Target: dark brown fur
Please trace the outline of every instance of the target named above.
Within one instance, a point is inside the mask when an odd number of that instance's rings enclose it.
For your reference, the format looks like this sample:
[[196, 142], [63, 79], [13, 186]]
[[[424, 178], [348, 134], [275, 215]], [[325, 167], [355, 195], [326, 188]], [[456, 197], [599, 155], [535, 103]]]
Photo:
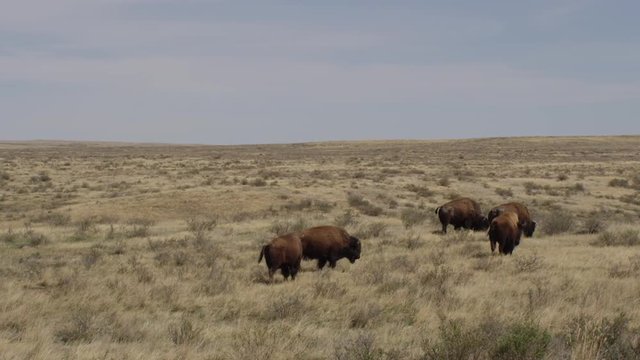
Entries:
[[506, 212], [492, 219], [489, 230], [489, 235], [492, 253], [494, 250], [497, 242], [499, 253], [504, 254], [511, 254], [515, 248], [519, 243], [522, 232], [522, 225], [519, 221], [517, 214], [513, 212]]
[[300, 269], [300, 265], [302, 258], [302, 242], [297, 234], [290, 233], [272, 239], [269, 244], [262, 247], [259, 258], [259, 263], [264, 256], [269, 272], [269, 276], [272, 281], [274, 274], [279, 268], [286, 281], [290, 275], [293, 281]]
[[523, 232], [526, 237], [532, 237], [533, 234], [536, 228], [537, 223], [533, 221], [529, 211], [526, 206], [520, 203], [516, 202], [511, 202], [509, 203], [503, 204], [493, 208], [488, 214], [488, 218], [489, 222], [501, 214], [507, 212], [513, 212], [517, 214], [519, 221], [523, 227]]
[[344, 229], [332, 226], [320, 226], [307, 229], [300, 233], [300, 237], [302, 241], [304, 259], [318, 259], [317, 264], [318, 268], [322, 269], [328, 261], [331, 268], [335, 267], [338, 260], [342, 258], [347, 258], [352, 263], [360, 258], [361, 246], [360, 240], [355, 237], [349, 235]]
[[437, 214], [442, 225], [442, 232], [446, 234], [448, 224], [453, 225], [455, 230], [462, 228], [477, 230], [486, 230], [488, 226], [487, 218], [483, 215], [479, 204], [474, 200], [467, 198], [459, 198], [443, 205], [437, 208], [434, 212]]

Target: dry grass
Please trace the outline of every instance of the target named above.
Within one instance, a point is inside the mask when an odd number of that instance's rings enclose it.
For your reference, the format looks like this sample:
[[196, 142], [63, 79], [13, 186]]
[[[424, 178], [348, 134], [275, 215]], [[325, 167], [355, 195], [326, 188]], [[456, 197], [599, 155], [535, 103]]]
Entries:
[[[96, 358], [229, 359], [632, 359], [640, 357], [640, 242], [638, 238], [640, 137], [539, 139], [535, 138], [421, 142], [377, 142], [239, 146], [228, 147], [58, 143], [0, 143], [0, 359]], [[336, 269], [315, 270], [315, 263], [305, 262], [297, 281], [269, 283], [264, 264], [256, 263], [260, 247], [274, 235], [320, 224], [338, 224], [362, 239], [362, 257], [353, 265], [342, 259]], [[508, 199], [526, 202], [540, 227], [533, 238], [524, 238], [512, 256], [491, 255], [486, 234], [461, 231], [442, 236], [433, 208], [457, 196], [475, 197], [485, 210]]]

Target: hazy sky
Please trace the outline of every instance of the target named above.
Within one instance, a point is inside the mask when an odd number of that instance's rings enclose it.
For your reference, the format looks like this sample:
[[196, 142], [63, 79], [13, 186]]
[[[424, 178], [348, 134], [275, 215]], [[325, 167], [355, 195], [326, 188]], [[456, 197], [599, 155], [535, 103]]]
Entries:
[[477, 1], [327, 0], [250, 1], [236, 0], [0, 0], [0, 140], [37, 139], [105, 140], [221, 144], [290, 142], [354, 139], [416, 139], [536, 135], [640, 134], [640, 1], [588, 0]]

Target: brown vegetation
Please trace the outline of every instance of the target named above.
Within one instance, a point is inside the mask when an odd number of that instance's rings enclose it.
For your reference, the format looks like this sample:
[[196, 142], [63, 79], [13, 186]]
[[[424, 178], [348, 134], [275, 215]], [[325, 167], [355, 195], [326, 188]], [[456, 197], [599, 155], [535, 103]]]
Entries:
[[[375, 142], [237, 146], [184, 146], [60, 143], [0, 143], [0, 359], [78, 358], [249, 359], [632, 359], [640, 357], [640, 282], [639, 191], [640, 137], [597, 138], [490, 139], [428, 142]], [[262, 246], [275, 236], [317, 225], [337, 225], [362, 240], [361, 258], [353, 264], [341, 260], [334, 269], [317, 270], [315, 262], [304, 261], [295, 283], [277, 276], [271, 285], [265, 265], [255, 262]], [[492, 255], [486, 232], [451, 231], [446, 235], [435, 234], [441, 227], [433, 209], [459, 196], [473, 197], [485, 211], [508, 200], [526, 203], [540, 229], [532, 238], [523, 238], [511, 257]]]

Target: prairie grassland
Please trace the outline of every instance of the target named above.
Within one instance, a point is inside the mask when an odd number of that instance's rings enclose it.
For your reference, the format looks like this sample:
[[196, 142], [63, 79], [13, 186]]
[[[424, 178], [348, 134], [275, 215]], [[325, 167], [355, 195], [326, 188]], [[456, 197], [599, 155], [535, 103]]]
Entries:
[[[52, 142], [0, 142], [0, 359], [631, 359], [640, 359], [640, 137], [591, 137], [587, 138], [531, 138], [430, 141], [339, 142], [281, 145], [225, 146], [186, 146]], [[338, 224], [362, 239], [363, 253], [355, 265], [341, 259], [336, 269], [316, 270], [313, 262], [303, 262], [303, 270], [295, 282], [284, 282], [278, 273], [274, 284], [269, 284], [265, 265], [257, 263], [260, 246], [277, 234], [321, 224]], [[486, 234], [461, 231], [442, 236], [433, 209], [458, 195], [476, 198], [485, 210], [511, 199], [526, 203], [540, 226], [533, 238], [525, 238], [512, 256], [491, 255]]]

